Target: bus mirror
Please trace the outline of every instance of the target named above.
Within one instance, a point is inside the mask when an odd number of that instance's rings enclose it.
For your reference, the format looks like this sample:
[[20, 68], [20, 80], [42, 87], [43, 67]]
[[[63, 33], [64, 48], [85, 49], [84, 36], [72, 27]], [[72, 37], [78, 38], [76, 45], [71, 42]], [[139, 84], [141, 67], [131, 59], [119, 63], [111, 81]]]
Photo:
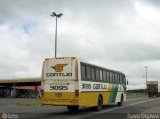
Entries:
[[128, 86], [128, 82], [127, 80], [127, 84]]

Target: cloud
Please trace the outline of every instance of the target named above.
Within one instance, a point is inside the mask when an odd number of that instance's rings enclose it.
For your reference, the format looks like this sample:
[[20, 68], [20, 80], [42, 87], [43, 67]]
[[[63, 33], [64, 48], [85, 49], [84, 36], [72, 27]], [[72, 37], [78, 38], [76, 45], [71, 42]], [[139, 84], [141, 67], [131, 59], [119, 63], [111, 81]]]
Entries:
[[142, 1], [148, 5], [151, 5], [155, 7], [159, 8], [160, 5], [160, 1], [158, 0], [144, 0]]
[[50, 16], [51, 12], [63, 13], [63, 16], [58, 21], [58, 56], [75, 56], [80, 57], [95, 64], [124, 72], [130, 83], [129, 88], [141, 88], [143, 84], [140, 80], [145, 73], [144, 66], [148, 66], [150, 80], [159, 80], [160, 75], [158, 74], [160, 59], [159, 55], [160, 47], [159, 43], [160, 35], [159, 36], [160, 25], [159, 21], [160, 17], [159, 14], [160, 12], [158, 7], [153, 5], [154, 1], [151, 4], [149, 1], [145, 1], [111, 0], [70, 0], [66, 2], [66, 0], [33, 0], [35, 1], [30, 0], [24, 1], [18, 0], [12, 1], [0, 0], [0, 32], [1, 40], [0, 49], [0, 78], [25, 77], [34, 77], [41, 76], [42, 61], [47, 57], [54, 57], [54, 47], [55, 25], [55, 18]]

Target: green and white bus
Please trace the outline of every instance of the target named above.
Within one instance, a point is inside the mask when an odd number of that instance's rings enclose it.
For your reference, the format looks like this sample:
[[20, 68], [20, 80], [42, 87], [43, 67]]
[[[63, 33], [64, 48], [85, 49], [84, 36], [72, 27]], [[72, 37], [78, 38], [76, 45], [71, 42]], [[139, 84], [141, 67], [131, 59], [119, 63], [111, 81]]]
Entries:
[[45, 59], [43, 63], [42, 74], [42, 97], [41, 101], [43, 105], [45, 105], [66, 106], [69, 111], [77, 111], [80, 106], [85, 107], [89, 107], [94, 110], [98, 110], [97, 111], [101, 110], [103, 105], [111, 104], [112, 103], [117, 103], [120, 107], [122, 104], [126, 99], [126, 82], [125, 75], [121, 72], [109, 69], [89, 63], [86, 61], [76, 57], [59, 57], [57, 58], [49, 58]]

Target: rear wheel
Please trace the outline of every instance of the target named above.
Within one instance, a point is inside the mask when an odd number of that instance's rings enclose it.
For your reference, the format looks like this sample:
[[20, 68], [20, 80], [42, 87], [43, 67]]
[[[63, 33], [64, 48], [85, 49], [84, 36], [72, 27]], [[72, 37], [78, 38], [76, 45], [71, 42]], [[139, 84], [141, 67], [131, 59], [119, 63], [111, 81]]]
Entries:
[[68, 111], [73, 112], [77, 112], [79, 108], [79, 106], [67, 106]]
[[122, 106], [124, 96], [123, 98], [123, 94], [122, 93], [120, 102], [116, 103], [119, 105], [117, 106]]
[[98, 111], [102, 110], [103, 104], [103, 100], [101, 96], [98, 97], [97, 106], [93, 107], [90, 107], [90, 109], [94, 111]]

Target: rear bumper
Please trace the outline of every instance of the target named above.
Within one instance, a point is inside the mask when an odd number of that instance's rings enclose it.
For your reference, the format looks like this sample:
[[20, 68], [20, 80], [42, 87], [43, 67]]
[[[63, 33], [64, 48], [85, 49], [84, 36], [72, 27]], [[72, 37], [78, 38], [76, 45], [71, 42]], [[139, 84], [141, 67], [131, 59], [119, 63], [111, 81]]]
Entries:
[[79, 105], [79, 97], [76, 97], [74, 92], [65, 92], [61, 93], [57, 92], [45, 92], [43, 96], [42, 94], [41, 103], [41, 104], [46, 105], [57, 105], [61, 106], [72, 105]]
[[76, 105], [79, 105], [79, 100], [77, 99], [57, 99], [59, 100], [53, 99], [49, 99], [51, 100], [45, 99], [41, 99], [41, 104], [44, 105], [49, 105], [62, 106], [74, 105], [78, 106]]

